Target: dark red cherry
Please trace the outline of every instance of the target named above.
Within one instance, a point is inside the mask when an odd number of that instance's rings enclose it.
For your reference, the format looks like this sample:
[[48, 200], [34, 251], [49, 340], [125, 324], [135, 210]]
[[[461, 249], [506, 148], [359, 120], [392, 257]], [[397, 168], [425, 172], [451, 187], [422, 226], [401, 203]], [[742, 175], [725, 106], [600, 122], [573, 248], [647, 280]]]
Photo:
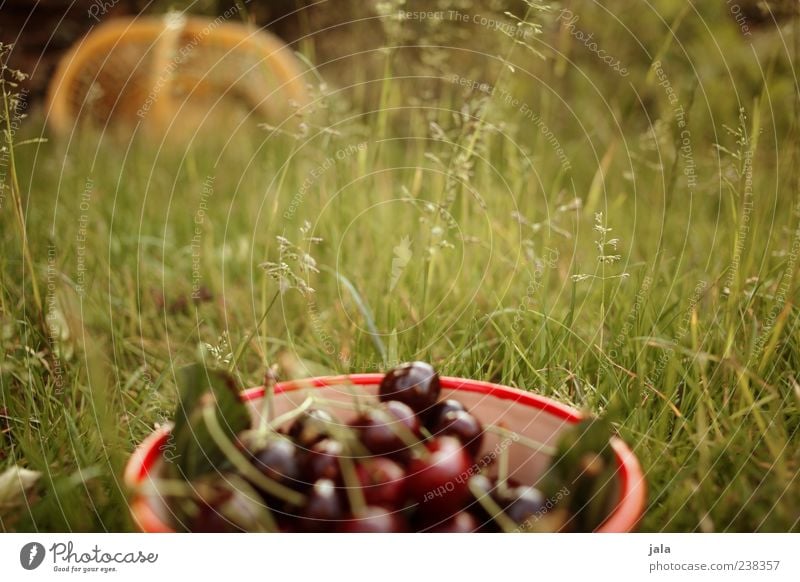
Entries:
[[496, 501], [511, 520], [518, 524], [522, 525], [526, 524], [530, 526], [529, 520], [537, 520], [544, 515], [546, 500], [544, 495], [536, 488], [529, 486], [517, 486], [504, 491], [497, 489], [494, 496]]
[[391, 370], [384, 376], [379, 389], [379, 397], [381, 401], [398, 400], [408, 405], [417, 413], [425, 413], [438, 401], [441, 390], [439, 376], [429, 364], [422, 362], [414, 362], [405, 364]]
[[461, 511], [453, 516], [431, 528], [425, 531], [432, 533], [470, 533], [478, 531], [480, 525], [473, 515], [465, 511]]
[[417, 437], [419, 430], [419, 421], [413, 410], [407, 405], [398, 401], [388, 401], [377, 407], [369, 409], [358, 417], [351, 423], [351, 427], [358, 431], [362, 442], [369, 451], [376, 455], [403, 455], [408, 448], [407, 440]]
[[340, 528], [341, 533], [383, 533], [404, 532], [408, 531], [408, 525], [402, 514], [398, 511], [393, 512], [381, 507], [369, 506], [358, 516], [353, 516], [344, 522]]
[[308, 495], [307, 501], [299, 522], [299, 526], [303, 531], [314, 532], [332, 531], [339, 525], [338, 522], [345, 516], [345, 508], [341, 498], [340, 493], [333, 481], [326, 479], [321, 479], [314, 484]]
[[449, 412], [462, 411], [467, 411], [463, 404], [459, 401], [454, 399], [445, 399], [432, 407], [424, 416], [424, 425], [430, 430], [439, 422], [440, 418]]
[[473, 458], [477, 457], [483, 441], [483, 428], [480, 422], [471, 414], [465, 411], [454, 410], [448, 412], [441, 416], [438, 422], [432, 427], [432, 431], [435, 436], [452, 436], [457, 437]]
[[188, 526], [189, 531], [202, 533], [225, 532], [232, 532], [243, 531], [234, 525], [224, 514], [224, 506], [232, 497], [231, 491], [220, 486], [207, 488], [201, 492], [199, 488]]
[[264, 446], [254, 451], [249, 451], [252, 463], [262, 474], [271, 479], [291, 487], [297, 485], [301, 475], [301, 466], [298, 451], [296, 445], [287, 439], [281, 437], [267, 440]]
[[288, 431], [288, 435], [301, 447], [305, 449], [309, 449], [318, 442], [329, 436], [330, 425], [338, 422], [330, 413], [324, 410], [311, 408], [294, 421]]
[[[188, 524], [180, 517], [180, 524], [191, 531], [208, 533], [222, 532], [262, 531], [265, 526], [260, 517], [264, 510], [262, 500], [247, 494], [240, 490], [236, 483], [242, 482], [240, 476], [230, 473], [214, 473], [192, 481], [193, 495], [188, 513]], [[186, 507], [185, 503], [181, 503], [176, 507]], [[183, 502], [188, 501], [183, 497]]]
[[371, 506], [377, 506], [389, 508], [400, 508], [405, 500], [406, 487], [405, 482], [405, 472], [401, 466], [387, 458], [377, 457], [366, 461], [358, 465], [357, 474], [362, 486], [362, 490], [367, 504]]
[[407, 485], [410, 498], [418, 504], [418, 510], [428, 516], [448, 517], [460, 511], [470, 499], [468, 484], [472, 461], [457, 438], [447, 436], [433, 439], [428, 445], [429, 455], [415, 458], [410, 461], [407, 472]]
[[303, 474], [305, 479], [309, 482], [313, 482], [319, 479], [329, 479], [338, 483], [341, 472], [340, 469], [340, 458], [344, 452], [344, 447], [342, 443], [329, 437], [318, 442], [312, 446], [306, 455]]

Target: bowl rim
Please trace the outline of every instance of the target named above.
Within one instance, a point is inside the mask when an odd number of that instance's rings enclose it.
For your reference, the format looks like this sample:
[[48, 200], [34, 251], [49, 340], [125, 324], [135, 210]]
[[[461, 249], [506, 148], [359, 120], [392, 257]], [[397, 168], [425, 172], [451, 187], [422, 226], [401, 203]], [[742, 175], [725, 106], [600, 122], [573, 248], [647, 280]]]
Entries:
[[[598, 533], [624, 533], [633, 531], [644, 513], [646, 501], [646, 482], [639, 462], [635, 454], [621, 438], [612, 435], [609, 442], [617, 461], [617, 471], [620, 481], [620, 498], [614, 510], [594, 532]], [[503, 400], [510, 400], [535, 409], [547, 412], [572, 424], [579, 422], [584, 416], [574, 408], [549, 398], [530, 392], [490, 382], [454, 377], [441, 376], [442, 388], [478, 393]], [[148, 477], [150, 469], [161, 456], [162, 448], [169, 436], [171, 425], [167, 424], [158, 428], [145, 438], [134, 450], [124, 470], [123, 481], [127, 487], [134, 489]], [[314, 377], [306, 379], [282, 382], [275, 385], [275, 393], [280, 394], [306, 388], [320, 388], [345, 384], [361, 386], [371, 386], [379, 384], [384, 375], [379, 373], [356, 374]], [[141, 531], [155, 533], [169, 533], [174, 531], [158, 517], [144, 496], [133, 494], [130, 507], [131, 513]], [[247, 389], [241, 392], [241, 399], [247, 403], [264, 397], [265, 388], [260, 386]]]

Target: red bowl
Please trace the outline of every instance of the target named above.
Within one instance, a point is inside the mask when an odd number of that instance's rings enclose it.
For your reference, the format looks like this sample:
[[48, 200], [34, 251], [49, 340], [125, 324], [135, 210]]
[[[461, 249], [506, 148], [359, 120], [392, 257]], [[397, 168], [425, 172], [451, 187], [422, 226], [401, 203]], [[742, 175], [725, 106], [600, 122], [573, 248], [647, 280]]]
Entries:
[[[548, 445], [555, 445], [562, 430], [581, 420], [582, 416], [577, 410], [548, 398], [505, 386], [480, 381], [442, 376], [442, 396], [457, 398], [484, 424], [503, 424], [523, 436]], [[646, 485], [639, 463], [631, 449], [620, 438], [612, 437], [609, 442], [616, 456], [619, 482], [619, 501], [610, 516], [597, 528], [597, 532], [628, 532], [634, 530], [645, 509]], [[279, 383], [275, 388], [274, 413], [280, 414], [300, 404], [305, 398], [307, 389], [315, 389], [327, 399], [352, 401], [355, 386], [359, 394], [375, 394], [383, 374], [356, 374], [345, 376], [318, 377], [298, 382]], [[169, 444], [169, 427], [162, 427], [145, 439], [134, 452], [125, 468], [124, 481], [133, 491], [141, 491], [141, 487], [152, 475], [157, 476], [164, 462], [164, 452]], [[169, 522], [169, 510], [161, 498], [135, 492], [131, 502], [132, 515], [142, 532], [172, 532]], [[516, 467], [511, 476], [520, 482], [534, 483], [547, 468], [550, 458], [545, 452], [536, 452], [520, 443], [512, 443], [508, 446], [510, 467]], [[264, 390], [262, 386], [243, 391], [242, 399], [247, 403], [254, 418], [258, 417]], [[483, 450], [492, 451], [499, 445], [499, 436], [486, 432]], [[341, 420], [348, 421], [346, 414], [340, 414]]]

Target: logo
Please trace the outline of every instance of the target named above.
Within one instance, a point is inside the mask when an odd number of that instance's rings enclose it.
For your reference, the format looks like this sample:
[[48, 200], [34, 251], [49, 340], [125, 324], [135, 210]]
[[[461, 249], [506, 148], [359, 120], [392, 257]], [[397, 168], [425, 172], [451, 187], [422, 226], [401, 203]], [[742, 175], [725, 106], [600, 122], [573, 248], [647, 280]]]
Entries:
[[30, 542], [23, 546], [20, 552], [20, 562], [23, 568], [27, 570], [33, 570], [39, 567], [42, 563], [45, 557], [45, 549], [43, 545], [37, 542]]

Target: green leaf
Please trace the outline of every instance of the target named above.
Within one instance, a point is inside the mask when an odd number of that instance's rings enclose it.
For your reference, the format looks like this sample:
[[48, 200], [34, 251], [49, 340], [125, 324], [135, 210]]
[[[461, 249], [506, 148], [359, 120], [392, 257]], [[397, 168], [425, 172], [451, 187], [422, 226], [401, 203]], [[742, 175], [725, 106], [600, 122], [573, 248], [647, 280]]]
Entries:
[[176, 504], [178, 511], [184, 514], [180, 522], [188, 531], [267, 532], [278, 532], [278, 527], [269, 507], [265, 505], [261, 496], [245, 479], [234, 473], [226, 473], [222, 475], [208, 475], [192, 482], [193, 495]]
[[190, 480], [198, 476], [221, 470], [227, 465], [227, 457], [211, 436], [203, 419], [203, 406], [213, 405], [217, 420], [226, 438], [235, 442], [239, 433], [250, 426], [250, 417], [232, 377], [227, 372], [208, 368], [201, 364], [195, 364], [180, 370], [178, 375], [179, 401], [175, 416], [175, 425], [173, 431], [176, 456], [176, 467], [184, 479]]
[[561, 487], [566, 487], [569, 492], [566, 502], [571, 513], [570, 528], [580, 531], [591, 531], [597, 528], [605, 519], [613, 508], [619, 495], [619, 487], [614, 453], [609, 441], [612, 432], [610, 423], [606, 419], [594, 418], [587, 418], [564, 432], [560, 438], [544, 483], [542, 488], [548, 496], [553, 496]]

